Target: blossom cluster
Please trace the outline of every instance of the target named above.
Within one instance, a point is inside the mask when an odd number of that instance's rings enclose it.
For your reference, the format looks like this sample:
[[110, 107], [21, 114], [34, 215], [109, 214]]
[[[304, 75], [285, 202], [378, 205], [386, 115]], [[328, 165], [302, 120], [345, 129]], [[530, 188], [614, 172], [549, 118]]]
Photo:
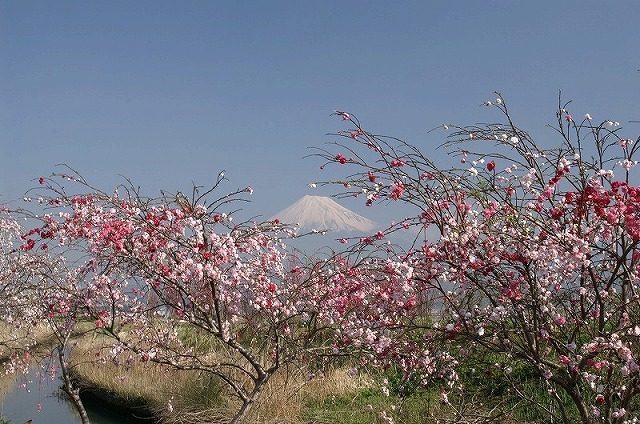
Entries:
[[[467, 127], [446, 126], [451, 141], [444, 143], [473, 165], [470, 169], [440, 169], [419, 149], [395, 138], [378, 136], [364, 130], [352, 115], [346, 115], [361, 137], [345, 141], [345, 147], [357, 154], [360, 162], [348, 164], [359, 168], [340, 184], [354, 191], [345, 194], [367, 193], [367, 206], [390, 198], [418, 207], [417, 215], [391, 227], [387, 232], [414, 225], [423, 232], [428, 228], [437, 235], [420, 239], [405, 253], [398, 255], [391, 249], [385, 260], [397, 260], [412, 270], [402, 296], [429, 297], [439, 310], [418, 319], [391, 321], [379, 331], [365, 332], [364, 339], [373, 339], [379, 361], [388, 354], [384, 347], [398, 345], [410, 351], [418, 345], [428, 350], [432, 361], [444, 352], [451, 354], [449, 380], [455, 382], [455, 365], [471, 352], [497, 354], [506, 362], [501, 371], [511, 370], [519, 363], [532, 368], [552, 393], [564, 392], [572, 400], [583, 422], [629, 420], [629, 405], [640, 389], [640, 230], [640, 188], [630, 184], [636, 146], [631, 139], [621, 137], [611, 121], [594, 124], [590, 115], [581, 123], [575, 122], [565, 107], [558, 111], [559, 148], [542, 150], [528, 134], [514, 125], [503, 98], [484, 104], [497, 108], [507, 118], [507, 123]], [[417, 361], [404, 367], [405, 372], [422, 374], [425, 383], [443, 367], [431, 367]], [[385, 268], [383, 259], [370, 268], [364, 267], [366, 276], [380, 274]], [[400, 334], [401, 327], [406, 338], [379, 339], [383, 334]], [[567, 416], [566, 405], [557, 404], [558, 417]], [[330, 153], [318, 155], [331, 161]]]

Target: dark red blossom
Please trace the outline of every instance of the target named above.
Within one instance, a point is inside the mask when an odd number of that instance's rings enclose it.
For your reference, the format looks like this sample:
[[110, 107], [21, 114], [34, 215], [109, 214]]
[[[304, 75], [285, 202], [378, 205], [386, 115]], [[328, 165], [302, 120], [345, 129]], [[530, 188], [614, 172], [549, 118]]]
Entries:
[[21, 248], [24, 251], [28, 251], [32, 250], [35, 246], [35, 241], [32, 239], [28, 239], [25, 244], [22, 245]]

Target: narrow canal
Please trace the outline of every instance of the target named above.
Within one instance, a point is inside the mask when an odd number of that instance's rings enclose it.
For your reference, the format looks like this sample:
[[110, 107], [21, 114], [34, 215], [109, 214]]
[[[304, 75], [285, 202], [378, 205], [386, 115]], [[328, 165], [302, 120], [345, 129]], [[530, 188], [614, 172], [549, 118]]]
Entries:
[[[30, 420], [35, 424], [80, 424], [81, 421], [73, 406], [58, 389], [60, 383], [57, 379], [53, 381], [47, 379], [41, 383], [31, 382], [25, 385], [21, 382], [16, 382], [15, 386], [0, 400], [0, 417], [9, 419], [11, 424], [22, 424]], [[111, 406], [102, 404], [94, 399], [88, 398], [85, 405], [92, 424], [129, 424], [152, 423], [148, 420], [135, 419], [130, 412], [119, 411]]]

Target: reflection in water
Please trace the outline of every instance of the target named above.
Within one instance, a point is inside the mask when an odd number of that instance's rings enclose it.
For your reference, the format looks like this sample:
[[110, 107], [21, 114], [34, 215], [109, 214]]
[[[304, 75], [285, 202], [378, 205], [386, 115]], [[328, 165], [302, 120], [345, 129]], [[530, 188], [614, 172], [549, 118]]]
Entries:
[[[60, 395], [58, 388], [60, 384], [59, 380], [44, 379], [41, 383], [37, 381], [23, 382], [13, 379], [14, 383], [13, 390], [8, 390], [4, 397], [0, 392], [0, 416], [10, 419], [12, 424], [22, 424], [29, 420], [34, 424], [69, 424], [82, 423], [72, 404], [67, 401], [65, 397]], [[86, 409], [93, 424], [131, 424], [139, 422], [114, 412], [112, 408], [102, 407], [98, 404], [87, 402]], [[32, 378], [34, 374], [30, 373], [28, 377]]]

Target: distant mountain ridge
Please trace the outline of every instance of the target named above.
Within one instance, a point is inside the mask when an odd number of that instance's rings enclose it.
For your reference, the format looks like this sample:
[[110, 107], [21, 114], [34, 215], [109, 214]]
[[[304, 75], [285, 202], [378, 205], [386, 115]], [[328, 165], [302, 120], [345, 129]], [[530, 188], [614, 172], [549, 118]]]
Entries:
[[300, 229], [309, 231], [314, 230], [320, 231], [325, 230], [333, 232], [364, 233], [368, 233], [380, 227], [375, 222], [355, 213], [339, 204], [329, 197], [305, 195], [285, 209], [275, 214], [270, 220], [278, 219], [281, 223], [297, 224]]

